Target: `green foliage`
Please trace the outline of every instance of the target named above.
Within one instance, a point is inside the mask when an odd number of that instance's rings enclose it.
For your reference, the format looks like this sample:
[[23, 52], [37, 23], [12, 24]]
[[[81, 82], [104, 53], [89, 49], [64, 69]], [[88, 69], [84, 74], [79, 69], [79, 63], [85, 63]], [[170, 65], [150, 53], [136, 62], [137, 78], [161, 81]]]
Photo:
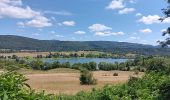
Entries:
[[13, 72], [7, 72], [9, 73], [5, 73], [1, 75], [0, 76], [0, 99], [3, 100], [24, 100], [25, 96], [26, 96], [28, 91], [24, 88], [27, 88], [24, 86], [29, 86], [24, 82], [27, 80], [23, 75]]
[[[169, 39], [170, 35], [170, 27], [168, 27], [167, 30], [164, 31], [162, 35], [164, 36], [168, 35], [169, 37], [166, 38], [165, 41], [158, 41], [163, 47], [168, 46], [170, 45], [170, 37]], [[170, 5], [169, 7], [170, 3], [170, 0], [167, 0], [168, 4], [168, 7], [163, 9], [162, 10], [164, 15], [165, 16], [159, 19], [163, 22], [165, 19], [166, 19], [170, 17]]]
[[14, 72], [6, 72], [8, 73], [4, 73], [0, 75], [0, 100], [57, 100], [55, 96], [51, 95], [45, 95], [45, 93], [43, 92], [37, 93], [33, 90], [31, 90], [30, 86], [26, 83], [27, 79], [22, 75], [18, 73]]
[[32, 61], [30, 64], [31, 67], [36, 70], [42, 70], [44, 68], [44, 64], [43, 61], [39, 60], [35, 60], [37, 61]]
[[10, 71], [18, 70], [19, 69], [23, 67], [23, 65], [18, 62], [17, 62], [14, 60], [9, 59], [9, 60], [4, 59], [0, 59], [0, 69], [4, 69]]
[[146, 67], [147, 65], [147, 70], [150, 71], [154, 71], [158, 72], [165, 71], [166, 70], [166, 66], [163, 64], [165, 64], [165, 60], [162, 58], [152, 58], [154, 59], [149, 59], [147, 62]]
[[88, 69], [86, 70], [94, 71], [98, 68], [96, 68], [97, 66], [98, 65], [94, 62], [90, 62], [88, 63], [84, 63], [83, 62], [82, 67]]
[[81, 71], [80, 80], [80, 84], [85, 85], [93, 85], [97, 84], [97, 80], [93, 78], [93, 74], [87, 70], [83, 70]]
[[99, 70], [103, 70], [107, 71], [112, 70], [117, 70], [117, 65], [113, 63], [114, 64], [111, 63], [101, 62], [98, 64]]

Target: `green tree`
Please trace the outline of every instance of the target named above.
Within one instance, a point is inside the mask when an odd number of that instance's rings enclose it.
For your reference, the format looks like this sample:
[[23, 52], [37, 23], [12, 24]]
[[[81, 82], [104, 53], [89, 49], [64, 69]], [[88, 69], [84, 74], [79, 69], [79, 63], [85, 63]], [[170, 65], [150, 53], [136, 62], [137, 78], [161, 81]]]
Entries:
[[35, 60], [37, 61], [32, 61], [30, 65], [31, 65], [32, 68], [36, 70], [40, 70], [44, 69], [44, 65], [43, 61], [39, 60]]
[[147, 70], [148, 72], [152, 71], [159, 72], [165, 72], [167, 69], [165, 65], [166, 61], [165, 63], [165, 59], [161, 58], [152, 58], [154, 59], [149, 59], [147, 62], [147, 66], [146, 64]]
[[[167, 30], [164, 31], [162, 35], [164, 36], [167, 35], [169, 36], [168, 39], [167, 37], [165, 41], [158, 41], [163, 47], [168, 46], [170, 45], [170, 31], [170, 27], [168, 27]], [[160, 19], [162, 22], [166, 19], [170, 17], [170, 0], [166, 0], [168, 1], [168, 7], [161, 10], [163, 11], [164, 17], [160, 18]]]
[[61, 65], [59, 61], [55, 61], [56, 62], [53, 62], [51, 67], [53, 68], [51, 69], [60, 68]]
[[80, 80], [80, 84], [85, 85], [93, 85], [97, 84], [97, 80], [93, 78], [93, 74], [87, 70], [81, 70]]

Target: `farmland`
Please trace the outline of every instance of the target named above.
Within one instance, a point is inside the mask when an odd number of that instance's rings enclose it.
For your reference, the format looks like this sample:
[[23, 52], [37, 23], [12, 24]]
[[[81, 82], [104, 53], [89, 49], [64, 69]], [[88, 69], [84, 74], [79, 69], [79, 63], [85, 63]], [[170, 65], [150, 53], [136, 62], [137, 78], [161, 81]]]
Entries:
[[[135, 72], [117, 71], [97, 71], [93, 72], [94, 77], [98, 80], [98, 84], [96, 85], [80, 85], [79, 77], [80, 75], [78, 71], [67, 69], [60, 69], [56, 70], [53, 70], [48, 72], [36, 73], [31, 74], [31, 73], [25, 75], [29, 80], [28, 79], [28, 84], [34, 89], [37, 91], [41, 91], [44, 90], [47, 92], [45, 93], [63, 94], [75, 94], [81, 91], [91, 91], [93, 87], [94, 88], [101, 88], [107, 84], [109, 85], [121, 83], [125, 83], [130, 77], [131, 76], [135, 76], [134, 73]], [[114, 74], [116, 72], [120, 75], [118, 76], [113, 76], [113, 72]], [[139, 76], [141, 77], [143, 74], [144, 73], [140, 73]]]
[[103, 58], [103, 57], [106, 58], [133, 58], [137, 55], [132, 53], [121, 54], [108, 52], [92, 51], [64, 51], [48, 52], [30, 52], [26, 51], [28, 52], [12, 52], [0, 53], [0, 56], [8, 57], [12, 57], [14, 55], [18, 57], [23, 57], [34, 58], [38, 58], [36, 57], [41, 56], [41, 58], [44, 58], [49, 57], [50, 54], [52, 56], [49, 58], [61, 58], [76, 57], [84, 57], [89, 58], [89, 57], [93, 58], [91, 57], [100, 58], [98, 57]]

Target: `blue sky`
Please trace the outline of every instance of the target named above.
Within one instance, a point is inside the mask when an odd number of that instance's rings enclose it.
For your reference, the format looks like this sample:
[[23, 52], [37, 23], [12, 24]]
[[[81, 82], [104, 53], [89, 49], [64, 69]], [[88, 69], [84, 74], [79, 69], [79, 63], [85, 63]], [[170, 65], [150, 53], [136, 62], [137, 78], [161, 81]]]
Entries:
[[161, 31], [168, 27], [170, 24], [170, 19], [166, 19], [162, 24], [158, 19], [162, 16], [161, 9], [167, 6], [166, 0], [0, 0], [0, 35], [16, 35], [29, 37], [44, 40], [51, 40], [51, 39], [68, 41], [66, 40], [75, 41], [95, 41], [99, 40], [108, 41], [112, 41], [127, 42], [149, 44], [156, 45], [156, 41], [164, 39], [161, 35]]

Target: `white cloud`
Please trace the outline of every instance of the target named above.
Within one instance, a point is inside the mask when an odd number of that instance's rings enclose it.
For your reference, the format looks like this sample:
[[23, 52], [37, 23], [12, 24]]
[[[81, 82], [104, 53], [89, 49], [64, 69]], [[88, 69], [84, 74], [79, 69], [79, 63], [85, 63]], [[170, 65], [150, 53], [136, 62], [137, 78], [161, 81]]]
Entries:
[[169, 25], [170, 21], [170, 17], [166, 18], [163, 22], [164, 23], [168, 23]]
[[0, 3], [0, 16], [4, 17], [19, 18], [25, 19], [32, 18], [38, 15], [40, 15], [40, 12], [35, 11], [31, 9], [31, 8], [27, 6], [26, 8], [21, 7], [20, 5], [22, 5], [22, 1], [20, 0], [1, 0]]
[[53, 36], [63, 38], [65, 36], [56, 34]]
[[3, 17], [17, 18], [22, 19], [28, 19], [33, 18], [38, 15], [40, 15], [40, 12], [33, 11], [30, 7], [23, 8], [10, 5], [4, 4], [6, 5], [1, 6], [1, 3], [0, 5], [0, 16]]
[[152, 30], [148, 28], [139, 30], [141, 33], [152, 33]]
[[144, 23], [145, 24], [149, 24], [160, 23], [170, 23], [170, 18], [165, 19], [163, 22], [162, 22], [159, 20], [161, 17], [157, 15], [147, 15], [149, 16], [144, 16], [140, 19], [137, 21]]
[[25, 26], [23, 22], [18, 22], [17, 25], [24, 28]]
[[135, 40], [139, 40], [141, 38], [139, 37], [132, 37], [134, 36], [130, 37], [127, 39], [131, 41]]
[[110, 36], [115, 35], [113, 36], [120, 35], [124, 35], [126, 33], [120, 32], [114, 32], [108, 31], [104, 31], [102, 32], [96, 32], [95, 35], [98, 36]]
[[[127, 8], [125, 4], [126, 2], [125, 2], [126, 0], [112, 0], [109, 5], [106, 7], [106, 9], [111, 9], [111, 10], [119, 10], [119, 12], [118, 12], [119, 14], [128, 14], [134, 12], [136, 9], [135, 8], [128, 8], [128, 7]], [[128, 0], [127, 2], [129, 3], [135, 3], [135, 1], [134, 0]], [[126, 8], [125, 8], [126, 7]]]
[[163, 32], [167, 31], [167, 29], [162, 29], [161, 32]]
[[83, 34], [86, 34], [86, 32], [84, 31], [77, 31], [73, 33], [81, 35]]
[[97, 32], [101, 31], [112, 30], [112, 28], [104, 25], [102, 24], [94, 24], [88, 27], [91, 31], [95, 32], [93, 31]]
[[40, 16], [38, 17], [37, 17], [29, 21], [23, 22], [19, 22], [18, 25], [25, 26], [33, 27], [40, 28], [51, 26], [52, 26], [52, 23], [49, 22], [49, 19], [45, 18], [47, 17]]
[[49, 32], [52, 34], [53, 34], [57, 33], [54, 31]]
[[136, 10], [133, 8], [125, 8], [121, 10], [120, 9], [119, 14], [128, 14], [134, 12]]
[[112, 28], [104, 25], [102, 24], [94, 24], [88, 27], [90, 30], [90, 31], [96, 33], [93, 35], [98, 36], [108, 36], [119, 35], [123, 35], [126, 34], [120, 31], [121, 32], [112, 32]]
[[31, 35], [35, 36], [39, 36], [41, 34], [37, 33], [34, 33]]
[[56, 37], [64, 38], [63, 37], [65, 36], [57, 34], [56, 32], [52, 30], [51, 32], [50, 30], [50, 34]]
[[22, 22], [18, 22], [17, 25], [25, 26], [38, 27], [45, 27], [50, 26], [53, 24], [49, 22], [49, 19], [44, 16], [43, 15], [41, 12], [32, 10], [29, 6], [25, 7], [25, 8], [23, 7], [22, 2], [21, 0], [1, 0], [0, 3], [0, 14], [1, 18], [7, 17], [11, 18], [22, 19], [28, 19], [31, 21]]
[[157, 15], [150, 15], [146, 16], [143, 16], [140, 20], [139, 18], [139, 22], [141, 22], [145, 24], [151, 24], [156, 23], [160, 23], [160, 19], [159, 21], [160, 17]]
[[106, 9], [121, 9], [125, 7], [123, 4], [123, 0], [112, 0], [108, 6], [107, 5]]
[[65, 11], [44, 11], [45, 14], [52, 14], [57, 15], [70, 16], [72, 15], [72, 13]]
[[4, 3], [14, 5], [22, 5], [22, 1], [20, 0], [1, 0], [0, 3]]
[[75, 37], [71, 37], [72, 40], [76, 40], [76, 38]]
[[[75, 26], [76, 23], [73, 21], [65, 21], [63, 22], [62, 23], [62, 25], [69, 26]], [[61, 23], [60, 23], [60, 24], [61, 24]]]
[[140, 13], [136, 13], [135, 17], [136, 16], [142, 16], [142, 14]]
[[129, 2], [133, 4], [136, 3], [135, 0], [129, 0]]
[[127, 37], [126, 42], [134, 43], [147, 44], [153, 44], [151, 45], [155, 44], [150, 41], [145, 40], [139, 37], [136, 37], [132, 36], [128, 38]]

